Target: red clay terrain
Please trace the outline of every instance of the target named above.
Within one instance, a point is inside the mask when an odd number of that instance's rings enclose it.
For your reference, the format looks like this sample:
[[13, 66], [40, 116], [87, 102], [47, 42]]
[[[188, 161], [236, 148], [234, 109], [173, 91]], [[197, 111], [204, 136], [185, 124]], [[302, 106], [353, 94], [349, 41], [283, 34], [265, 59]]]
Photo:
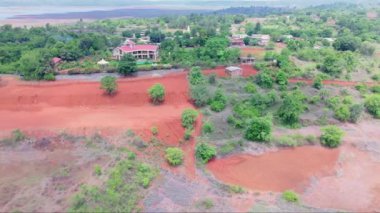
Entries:
[[216, 177], [224, 182], [249, 188], [253, 190], [266, 191], [272, 191], [281, 192], [288, 189], [295, 189], [301, 192], [309, 183], [311, 176], [318, 176], [331, 175], [339, 154], [339, 149], [331, 150], [316, 146], [307, 146], [291, 149], [287, 149], [263, 155], [255, 156], [246, 154], [242, 155], [236, 155], [210, 162], [207, 167]]
[[[161, 166], [166, 170], [169, 181], [157, 186], [148, 206], [154, 207], [153, 203], [167, 210], [179, 211], [179, 206], [194, 205], [189, 200], [195, 200], [205, 195], [219, 199], [218, 192], [210, 182], [196, 173], [194, 152], [195, 140], [181, 144], [184, 132], [181, 122], [181, 113], [186, 108], [193, 108], [188, 96], [188, 86], [185, 72], [159, 77], [150, 77], [130, 79], [119, 79], [118, 84], [118, 93], [112, 97], [104, 95], [98, 82], [66, 80], [46, 83], [22, 82], [13, 78], [3, 78], [0, 83], [0, 137], [7, 136], [13, 130], [18, 128], [30, 135], [44, 135], [50, 132], [56, 133], [63, 130], [80, 135], [88, 135], [95, 131], [104, 135], [111, 134], [119, 134], [131, 129], [138, 133], [146, 142], [152, 138], [151, 127], [155, 126], [159, 129], [158, 138], [167, 146], [181, 146], [185, 153], [184, 165], [179, 167], [170, 167], [164, 162]], [[357, 125], [344, 125], [346, 134], [343, 146], [338, 149], [327, 149], [317, 146], [308, 146], [271, 152], [260, 155], [241, 154], [214, 160], [206, 166], [216, 178], [224, 183], [238, 185], [250, 190], [249, 194], [223, 197], [223, 202], [229, 204], [218, 210], [235, 211], [249, 211], [255, 201], [255, 192], [269, 191], [278, 192], [288, 189], [293, 189], [300, 193], [302, 203], [319, 208], [330, 208], [354, 211], [372, 211], [380, 209], [380, 170], [378, 154], [380, 146], [378, 128], [379, 122], [364, 122]], [[75, 158], [61, 150], [59, 154], [55, 152], [31, 155], [31, 165], [25, 164], [29, 155], [17, 151], [3, 152], [0, 158], [0, 174], [10, 174], [0, 177], [1, 182], [7, 183], [13, 180], [25, 182], [31, 181], [22, 177], [37, 175], [39, 171], [43, 174], [55, 169], [51, 166], [75, 163]], [[165, 103], [157, 106], [150, 103], [147, 91], [155, 83], [164, 84], [166, 91]], [[0, 200], [10, 200], [3, 210], [10, 211], [14, 208], [10, 193], [17, 184], [13, 184], [10, 188], [3, 188], [0, 194]], [[257, 70], [248, 65], [242, 65], [244, 78], [257, 74]], [[204, 70], [205, 74], [214, 73], [221, 77], [227, 77], [223, 66], [214, 69]], [[361, 82], [325, 81], [323, 83], [344, 86], [355, 86]], [[307, 134], [317, 135], [319, 126], [300, 129]], [[92, 167], [88, 167], [84, 175], [78, 171], [77, 178], [82, 183], [89, 174]], [[59, 203], [52, 207], [40, 205], [39, 211], [60, 210]], [[199, 116], [194, 133], [195, 137], [200, 134], [202, 116]], [[312, 80], [302, 79], [291, 79], [290, 82], [304, 82], [311, 85]], [[160, 202], [156, 201], [157, 195], [165, 194]], [[191, 184], [186, 182], [181, 177], [182, 173], [187, 181], [192, 180]], [[69, 146], [59, 149], [70, 150]], [[269, 200], [277, 200], [272, 195]], [[173, 190], [173, 182], [177, 184]], [[19, 162], [26, 165], [21, 167]], [[58, 160], [54, 160], [56, 154]]]
[[[118, 85], [118, 93], [111, 97], [104, 95], [103, 91], [99, 89], [99, 82], [64, 81], [48, 83], [27, 83], [8, 78], [4, 80], [3, 85], [0, 89], [0, 128], [3, 133], [17, 128], [28, 131], [49, 130], [54, 131], [65, 130], [82, 133], [92, 129], [103, 130], [121, 130], [132, 129], [136, 131], [143, 131], [157, 125], [160, 132], [171, 132], [167, 135], [161, 134], [162, 139], [169, 144], [178, 144], [178, 138], [184, 134], [180, 122], [180, 116], [183, 109], [192, 106], [188, 101], [187, 92], [187, 83], [185, 75], [172, 75], [162, 78], [136, 79], [119, 80]], [[147, 91], [154, 83], [162, 83], [166, 89], [166, 102], [159, 106], [155, 106], [150, 103]]]

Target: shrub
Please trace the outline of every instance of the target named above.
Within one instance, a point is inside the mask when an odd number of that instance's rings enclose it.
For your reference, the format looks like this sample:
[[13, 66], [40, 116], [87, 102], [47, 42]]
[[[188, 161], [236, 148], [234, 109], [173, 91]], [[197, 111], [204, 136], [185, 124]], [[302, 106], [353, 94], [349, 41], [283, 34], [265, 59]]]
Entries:
[[199, 202], [198, 205], [200, 207], [206, 209], [210, 209], [214, 207], [214, 204], [212, 199], [208, 198], [206, 199], [205, 199]]
[[248, 82], [245, 87], [244, 90], [245, 88], [245, 92], [250, 93], [256, 93], [257, 89], [255, 85], [256, 84], [254, 84], [250, 82]]
[[322, 129], [322, 134], [320, 139], [322, 144], [323, 145], [330, 148], [334, 148], [338, 147], [341, 143], [342, 137], [344, 136], [344, 132], [339, 128], [335, 126], [327, 126], [323, 128]]
[[205, 106], [208, 102], [210, 98], [210, 94], [206, 84], [199, 84], [197, 85], [191, 85], [190, 90], [190, 95], [196, 106], [199, 107]]
[[165, 97], [165, 89], [163, 85], [158, 83], [158, 84], [153, 85], [148, 91], [149, 94], [151, 99], [154, 104], [159, 104], [163, 102]]
[[256, 81], [259, 86], [263, 88], [272, 88], [273, 86], [273, 80], [271, 76], [269, 76], [271, 75], [265, 72], [262, 72], [258, 75], [257, 76]]
[[339, 105], [341, 106], [336, 107], [335, 111], [334, 109], [335, 116], [338, 120], [343, 121], [348, 121], [350, 118], [350, 110], [349, 106], [348, 106], [344, 104]]
[[191, 139], [193, 131], [191, 130], [193, 129], [186, 129], [184, 135], [184, 140], [186, 140], [187, 141]]
[[367, 96], [365, 100], [365, 107], [366, 107], [368, 112], [374, 116], [376, 118], [380, 118], [380, 94], [374, 94]]
[[380, 94], [380, 85], [376, 85], [376, 86], [371, 87], [371, 91], [374, 93], [376, 93]]
[[369, 90], [368, 89], [367, 85], [363, 84], [359, 84], [354, 87], [361, 93], [365, 93]]
[[236, 185], [230, 185], [229, 188], [230, 193], [240, 194], [244, 193], [244, 189], [240, 186]]
[[286, 190], [288, 191], [284, 191], [282, 194], [282, 197], [285, 201], [294, 203], [298, 203], [300, 201], [299, 196], [297, 193], [291, 190]]
[[245, 133], [245, 138], [248, 140], [253, 141], [266, 142], [270, 140], [272, 129], [272, 123], [271, 119], [265, 117], [261, 118], [257, 118], [259, 117], [252, 119], [252, 120], [247, 129]]
[[349, 121], [353, 123], [355, 123], [359, 120], [361, 116], [363, 111], [364, 111], [364, 106], [361, 104], [355, 104], [350, 107], [350, 116]]
[[215, 94], [210, 105], [210, 107], [212, 111], [219, 112], [223, 111], [226, 107], [227, 102], [227, 98], [222, 90], [218, 89], [215, 93]]
[[276, 83], [278, 83], [278, 84], [283, 86], [288, 84], [288, 77], [286, 73], [284, 71], [280, 70], [276, 75]]
[[368, 42], [364, 42], [361, 46], [359, 50], [362, 55], [368, 56], [372, 56], [374, 53], [376, 49], [375, 48], [372, 44]]
[[217, 74], [213, 73], [209, 75], [208, 80], [209, 84], [215, 84], [216, 82], [216, 75]]
[[18, 129], [16, 129], [12, 131], [11, 134], [11, 140], [14, 142], [19, 142], [25, 140], [27, 138], [25, 134], [20, 130]]
[[166, 149], [166, 153], [165, 157], [168, 162], [170, 165], [175, 166], [182, 164], [184, 155], [183, 151], [179, 148], [175, 148], [171, 147]]
[[283, 123], [284, 123], [288, 125], [294, 125], [298, 123], [300, 115], [303, 113], [306, 108], [304, 101], [306, 99], [305, 95], [301, 92], [299, 91], [295, 91], [295, 92], [288, 94], [286, 94], [284, 98], [283, 103], [279, 109], [278, 114]]
[[43, 80], [50, 81], [55, 81], [56, 79], [54, 74], [50, 72], [50, 73], [45, 74], [43, 78], [45, 79]]
[[321, 89], [323, 85], [322, 80], [322, 78], [318, 77], [316, 77], [313, 82], [313, 87], [319, 90], [320, 89]]
[[95, 165], [94, 168], [94, 174], [98, 176], [100, 176], [102, 173], [100, 165]]
[[197, 159], [199, 159], [202, 163], [206, 163], [210, 161], [210, 160], [216, 156], [216, 149], [215, 147], [203, 142], [197, 144], [195, 152]]
[[109, 95], [111, 95], [115, 93], [117, 89], [117, 87], [116, 78], [111, 76], [106, 76], [101, 79], [101, 89], [102, 89]]
[[156, 136], [157, 134], [158, 136], [158, 128], [155, 126], [154, 125], [151, 129], [152, 134]]
[[187, 129], [193, 129], [195, 121], [198, 116], [198, 112], [196, 110], [192, 109], [185, 109], [182, 114], [182, 126]]
[[208, 134], [213, 132], [214, 130], [214, 125], [209, 121], [208, 121], [204, 123], [202, 128], [202, 132], [205, 134]]
[[230, 141], [223, 145], [219, 148], [219, 152], [221, 155], [225, 155], [230, 153], [236, 149], [240, 146], [244, 145], [242, 140], [239, 141]]
[[189, 74], [188, 79], [189, 77], [189, 82], [191, 85], [195, 85], [202, 84], [205, 82], [204, 75], [203, 75], [200, 67], [194, 67], [190, 70]]

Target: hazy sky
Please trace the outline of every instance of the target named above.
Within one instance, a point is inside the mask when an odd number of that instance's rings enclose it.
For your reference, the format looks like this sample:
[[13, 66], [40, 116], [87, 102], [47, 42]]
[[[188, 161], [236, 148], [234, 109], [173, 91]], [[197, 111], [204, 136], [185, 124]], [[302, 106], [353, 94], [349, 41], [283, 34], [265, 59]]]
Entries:
[[270, 5], [279, 6], [289, 5], [292, 6], [302, 6], [340, 2], [362, 3], [365, 2], [380, 2], [380, 0], [0, 0], [0, 6], [149, 6], [172, 5], [180, 5], [187, 6], [185, 5], [204, 6], [210, 5], [219, 6], [223, 6], [227, 7], [232, 6], [240, 6], [261, 5], [272, 6]]

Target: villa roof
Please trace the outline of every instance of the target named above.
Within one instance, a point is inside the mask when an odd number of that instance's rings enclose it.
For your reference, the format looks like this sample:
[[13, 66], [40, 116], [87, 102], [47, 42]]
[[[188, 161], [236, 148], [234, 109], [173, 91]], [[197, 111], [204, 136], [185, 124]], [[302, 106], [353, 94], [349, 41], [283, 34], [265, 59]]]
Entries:
[[57, 64], [61, 62], [62, 60], [62, 59], [58, 57], [53, 57], [55, 58], [51, 58], [53, 59], [51, 60], [53, 64]]
[[239, 67], [235, 66], [228, 66], [230, 67], [226, 67], [226, 71], [233, 72], [239, 71], [243, 70]]
[[124, 52], [142, 51], [156, 51], [158, 50], [158, 46], [156, 45], [126, 45], [118, 47], [118, 48]]

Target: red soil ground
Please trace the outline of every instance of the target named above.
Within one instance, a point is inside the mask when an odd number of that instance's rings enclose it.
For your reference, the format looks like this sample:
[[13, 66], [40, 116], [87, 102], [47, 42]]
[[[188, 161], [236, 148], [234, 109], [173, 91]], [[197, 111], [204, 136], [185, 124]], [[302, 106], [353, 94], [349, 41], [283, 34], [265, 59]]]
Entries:
[[[156, 126], [159, 131], [158, 138], [168, 145], [178, 146], [184, 135], [184, 129], [181, 124], [181, 113], [186, 108], [194, 108], [189, 101], [186, 73], [180, 73], [158, 78], [123, 79], [118, 81], [118, 93], [112, 97], [106, 96], [99, 88], [99, 82], [62, 81], [47, 83], [36, 83], [22, 82], [12, 78], [3, 78], [0, 88], [0, 136], [6, 136], [13, 130], [18, 128], [35, 136], [51, 134], [64, 130], [71, 133], [88, 135], [96, 131], [104, 135], [121, 133], [127, 129], [131, 129], [138, 133], [146, 142], [152, 138], [151, 127]], [[156, 83], [164, 84], [166, 91], [165, 101], [162, 105], [156, 106], [150, 103], [147, 92], [148, 88]], [[195, 177], [194, 148], [195, 142], [191, 141], [182, 146], [186, 154], [186, 160], [184, 164], [184, 170], [190, 177]], [[197, 123], [195, 134], [199, 134], [201, 126], [200, 119]]]
[[322, 176], [329, 175], [335, 166], [339, 153], [338, 149], [332, 150], [316, 146], [310, 146], [291, 149], [287, 149], [258, 156], [246, 155], [237, 155], [213, 161], [209, 163], [207, 167], [216, 177], [224, 182], [249, 188], [253, 190], [274, 191], [282, 191], [288, 189], [294, 189], [301, 192], [309, 183], [312, 176]]
[[261, 47], [242, 47], [240, 49], [241, 51], [241, 55], [244, 56], [248, 56], [250, 54], [257, 57], [262, 57], [265, 53], [265, 48]]
[[[149, 129], [153, 126], [158, 126], [160, 132], [164, 133], [170, 130], [170, 135], [160, 135], [170, 144], [176, 144], [178, 139], [183, 133], [180, 123], [180, 116], [183, 109], [192, 105], [188, 102], [187, 91], [187, 83], [184, 75], [173, 75], [163, 78], [137, 79], [119, 80], [119, 93], [112, 97], [106, 96], [99, 88], [99, 82], [88, 82], [64, 81], [49, 83], [24, 83], [10, 79], [5, 80], [6, 85], [0, 88], [0, 129], [3, 131], [9, 131], [18, 128], [25, 130], [61, 130], [86, 131], [86, 129], [112, 129], [125, 130], [129, 128], [138, 131]], [[155, 106], [150, 103], [147, 93], [148, 88], [155, 83], [162, 83], [167, 90], [165, 103], [159, 106]]]

